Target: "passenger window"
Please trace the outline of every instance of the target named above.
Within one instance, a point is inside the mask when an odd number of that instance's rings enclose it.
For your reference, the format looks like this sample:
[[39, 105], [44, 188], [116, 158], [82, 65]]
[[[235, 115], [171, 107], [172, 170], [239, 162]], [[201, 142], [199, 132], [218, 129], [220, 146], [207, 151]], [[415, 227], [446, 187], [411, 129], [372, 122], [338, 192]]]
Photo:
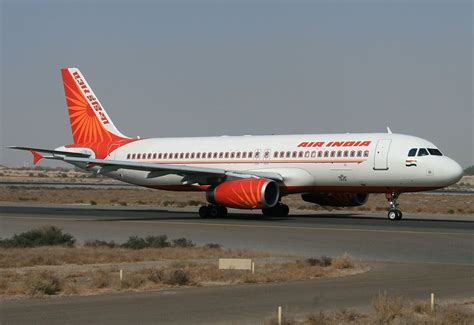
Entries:
[[364, 157], [368, 157], [369, 156], [369, 152], [370, 151], [366, 150], [364, 152]]
[[288, 150], [286, 153], [286, 158], [290, 158], [291, 154], [290, 150], [289, 152]]
[[350, 153], [350, 157], [355, 157], [355, 152], [353, 149]]
[[152, 154], [150, 152], [148, 155], [148, 159], [151, 159], [152, 158]]
[[162, 153], [159, 153], [158, 155], [158, 159], [162, 159]]
[[247, 152], [243, 152], [242, 154], [242, 158], [245, 159], [247, 158]]
[[428, 148], [428, 152], [429, 150], [430, 155], [438, 156], [442, 156], [444, 155], [440, 152], [441, 151], [435, 148]]
[[252, 158], [253, 156], [253, 152], [248, 152], [248, 158]]
[[180, 153], [179, 158], [182, 159], [184, 158], [184, 153]]
[[185, 156], [186, 159], [189, 159], [190, 155], [189, 153], [186, 153]]
[[137, 159], [141, 159], [141, 154], [137, 154]]
[[362, 157], [362, 151], [360, 150], [358, 151], [357, 152], [357, 157]]
[[222, 159], [224, 155], [223, 152], [220, 152], [219, 154], [219, 158]]
[[167, 153], [164, 153], [163, 155], [163, 159], [167, 159], [167, 155], [168, 157]]
[[191, 159], [194, 159], [195, 158], [195, 154], [193, 151], [190, 156]]
[[[202, 156], [202, 159], [206, 158], [206, 154], [207, 153], [203, 152], [201, 158]], [[200, 153], [197, 153], [197, 157], [199, 160], [200, 156]]]
[[348, 157], [349, 152], [346, 150], [344, 151], [344, 155], [342, 156], [347, 157]]
[[230, 156], [231, 159], [234, 159], [235, 157], [235, 152], [232, 152]]
[[218, 154], [217, 152], [214, 152], [213, 157], [215, 160], [217, 158]]
[[323, 154], [323, 152], [322, 151], [318, 151], [318, 158], [321, 158]]
[[428, 151], [424, 148], [420, 148], [418, 152], [418, 156], [424, 156], [429, 155]]
[[331, 151], [330, 155], [331, 157], [335, 157], [335, 151]]
[[130, 159], [131, 154], [127, 154], [127, 159], [126, 157], [127, 160]]
[[341, 157], [342, 155], [342, 151], [338, 151], [337, 153], [337, 157]]
[[297, 153], [295, 150], [292, 154], [292, 157], [295, 158], [297, 157]]
[[311, 153], [311, 157], [314, 158], [316, 157], [317, 152], [316, 151], [312, 151]]
[[179, 153], [175, 153], [174, 158], [177, 159], [179, 158]]
[[409, 150], [408, 155], [409, 157], [413, 157], [416, 156], [417, 148], [413, 148]]
[[274, 153], [274, 158], [278, 158], [278, 154], [279, 154], [276, 150]]
[[156, 159], [157, 157], [157, 153], [154, 153], [153, 155], [153, 159]]
[[228, 159], [229, 157], [229, 152], [226, 152], [225, 154], [225, 158]]
[[303, 151], [300, 151], [298, 154], [298, 158], [302, 158], [303, 156]]
[[236, 153], [236, 158], [239, 159], [240, 159], [241, 155], [241, 152], [240, 151]]
[[285, 154], [284, 150], [283, 152], [282, 150], [280, 153], [280, 158], [284, 158]]

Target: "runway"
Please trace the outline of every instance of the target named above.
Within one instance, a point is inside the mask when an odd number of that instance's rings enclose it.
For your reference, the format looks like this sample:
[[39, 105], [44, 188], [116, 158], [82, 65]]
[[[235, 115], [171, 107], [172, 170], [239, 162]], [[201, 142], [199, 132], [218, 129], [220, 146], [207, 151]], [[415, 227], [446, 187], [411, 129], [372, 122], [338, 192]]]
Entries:
[[337, 255], [346, 252], [372, 266], [370, 272], [342, 278], [324, 279], [278, 284], [246, 285], [206, 288], [187, 288], [145, 293], [130, 293], [104, 296], [51, 299], [36, 299], [5, 301], [1, 303], [0, 322], [5, 323], [39, 322], [44, 323], [89, 323], [93, 322], [108, 323], [152, 322], [157, 323], [261, 323], [267, 317], [274, 315], [277, 306], [282, 305], [289, 314], [316, 312], [321, 309], [368, 307], [377, 293], [385, 290], [412, 299], [427, 299], [432, 291], [442, 300], [474, 297], [474, 262], [473, 258], [474, 220], [472, 216], [445, 216], [407, 215], [405, 220], [394, 222], [387, 220], [384, 213], [379, 214], [322, 213], [312, 214], [304, 213], [280, 219], [264, 219], [253, 213], [233, 213], [227, 219], [200, 219], [194, 211], [187, 209], [160, 209], [121, 207], [102, 208], [87, 206], [26, 206], [0, 205], [0, 236], [5, 237], [40, 225], [53, 224], [72, 234], [80, 241], [88, 239], [101, 239], [122, 242], [132, 235], [140, 236], [165, 234], [172, 238], [185, 237], [199, 244], [214, 242], [229, 248], [244, 248], [302, 256]]
[[5, 237], [45, 224], [54, 224], [73, 234], [79, 242], [90, 239], [112, 240], [123, 243], [129, 236], [136, 235], [140, 236], [166, 234], [171, 238], [185, 237], [199, 244], [218, 243], [228, 248], [242, 248], [304, 256], [337, 255], [347, 252], [359, 259], [374, 261], [421, 262], [473, 264], [474, 216], [436, 216], [408, 215], [400, 222], [394, 222], [387, 219], [384, 212], [380, 214], [321, 213], [313, 214], [303, 213], [279, 219], [275, 218], [264, 219], [259, 214], [233, 213], [226, 219], [200, 219], [194, 209], [162, 209], [123, 207], [100, 208], [92, 206], [26, 206], [0, 205], [0, 236]]

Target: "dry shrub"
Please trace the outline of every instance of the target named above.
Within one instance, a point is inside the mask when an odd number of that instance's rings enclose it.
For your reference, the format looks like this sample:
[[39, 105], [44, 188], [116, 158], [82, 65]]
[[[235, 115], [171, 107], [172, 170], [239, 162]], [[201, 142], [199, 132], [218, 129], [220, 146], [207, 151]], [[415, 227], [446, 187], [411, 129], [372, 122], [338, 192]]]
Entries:
[[311, 266], [321, 266], [326, 267], [331, 265], [332, 264], [332, 260], [330, 257], [323, 255], [321, 257], [317, 258], [309, 258], [305, 260], [306, 263]]
[[379, 293], [375, 298], [373, 302], [373, 307], [375, 311], [376, 315], [376, 320], [379, 322], [384, 324], [392, 321], [396, 318], [402, 315], [403, 307], [403, 303], [401, 297], [397, 296], [390, 296], [386, 292], [382, 293]]
[[474, 314], [469, 312], [464, 308], [461, 307], [461, 306], [450, 305], [440, 308], [438, 315], [439, 323], [445, 325], [466, 325], [473, 324], [474, 320]]
[[121, 288], [124, 289], [136, 289], [141, 287], [147, 282], [147, 278], [146, 275], [141, 272], [137, 271], [139, 272], [131, 272], [124, 274], [123, 280], [120, 283]]
[[185, 270], [179, 269], [176, 269], [165, 272], [164, 284], [165, 283], [169, 285], [174, 285], [183, 286], [188, 284], [191, 282], [188, 274]]
[[307, 317], [304, 323], [308, 325], [327, 325], [331, 324], [332, 321], [329, 315], [328, 315], [322, 311], [318, 312], [320, 313], [310, 315]]
[[45, 271], [38, 273], [33, 273], [26, 277], [26, 279], [24, 283], [24, 287], [25, 291], [28, 295], [34, 296], [41, 295], [53, 295], [58, 293], [61, 289], [60, 282], [59, 278], [50, 272]]
[[156, 284], [164, 282], [164, 273], [162, 270], [150, 269], [146, 269], [148, 270], [144, 270], [144, 272], [146, 275], [148, 280]]
[[111, 275], [110, 273], [103, 270], [99, 270], [95, 272], [94, 273], [92, 277], [92, 286], [95, 288], [105, 288], [110, 286], [111, 282]]
[[345, 269], [352, 268], [356, 265], [355, 264], [352, 257], [349, 254], [345, 253], [342, 255], [337, 257], [332, 261], [331, 265], [336, 269]]

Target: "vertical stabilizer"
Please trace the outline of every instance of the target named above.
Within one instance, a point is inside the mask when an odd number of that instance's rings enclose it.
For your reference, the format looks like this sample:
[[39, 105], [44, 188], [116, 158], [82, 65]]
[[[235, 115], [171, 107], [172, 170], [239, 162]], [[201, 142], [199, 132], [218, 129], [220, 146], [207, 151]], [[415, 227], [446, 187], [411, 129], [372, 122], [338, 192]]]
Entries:
[[97, 143], [119, 140], [128, 138], [121, 133], [115, 126], [91, 88], [79, 70], [75, 68], [63, 68], [61, 70], [65, 92], [66, 99], [69, 115], [72, 133], [75, 144]]

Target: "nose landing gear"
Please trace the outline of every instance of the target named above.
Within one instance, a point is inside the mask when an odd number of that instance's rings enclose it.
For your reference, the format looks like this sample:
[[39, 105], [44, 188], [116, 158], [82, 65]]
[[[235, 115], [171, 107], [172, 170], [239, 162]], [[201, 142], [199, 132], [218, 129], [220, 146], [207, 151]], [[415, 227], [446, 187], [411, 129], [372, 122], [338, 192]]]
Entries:
[[401, 220], [403, 215], [401, 210], [398, 209], [398, 205], [397, 200], [400, 194], [401, 193], [394, 192], [390, 192], [392, 193], [386, 193], [386, 197], [390, 205], [389, 210], [387, 215], [389, 220]]

